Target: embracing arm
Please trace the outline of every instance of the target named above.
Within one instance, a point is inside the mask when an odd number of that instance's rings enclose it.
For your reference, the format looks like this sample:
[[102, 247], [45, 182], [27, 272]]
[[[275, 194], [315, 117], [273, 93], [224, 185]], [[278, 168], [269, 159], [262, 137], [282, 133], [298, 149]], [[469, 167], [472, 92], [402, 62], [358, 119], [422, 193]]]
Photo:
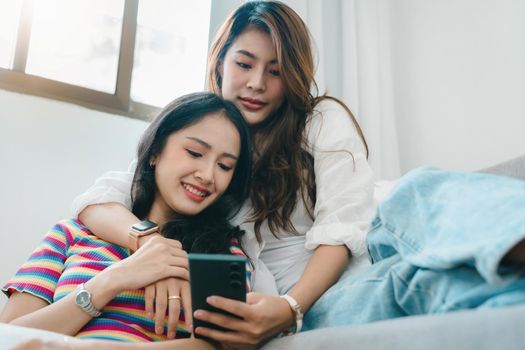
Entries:
[[[131, 226], [141, 221], [127, 208], [119, 203], [107, 203], [101, 204], [90, 205], [80, 212], [78, 217], [81, 222], [100, 238], [109, 242], [131, 249], [129, 238], [129, 231]], [[143, 241], [139, 240], [139, 247]]]
[[75, 198], [72, 205], [74, 216], [78, 216], [79, 220], [97, 236], [107, 241], [124, 247], [131, 248], [128, 239], [128, 234], [130, 227], [141, 220], [131, 213], [131, 191], [135, 162], [133, 162], [127, 171], [123, 172], [117, 171], [112, 171], [105, 174], [96, 180], [95, 184], [84, 193]]

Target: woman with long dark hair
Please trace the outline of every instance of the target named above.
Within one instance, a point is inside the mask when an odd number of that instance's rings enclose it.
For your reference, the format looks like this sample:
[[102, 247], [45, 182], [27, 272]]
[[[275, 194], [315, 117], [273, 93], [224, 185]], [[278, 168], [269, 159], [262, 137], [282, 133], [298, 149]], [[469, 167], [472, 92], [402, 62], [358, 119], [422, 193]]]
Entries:
[[[249, 130], [236, 106], [212, 93], [196, 93], [181, 97], [165, 107], [145, 131], [138, 146], [137, 167], [133, 178], [132, 193], [133, 212], [142, 222], [134, 227], [139, 232], [157, 226], [159, 234], [134, 252], [125, 247], [107, 242], [93, 235], [81, 221], [74, 219], [64, 220], [56, 224], [48, 233], [41, 244], [2, 290], [10, 297], [0, 316], [0, 321], [26, 327], [39, 328], [87, 339], [103, 339], [138, 342], [160, 341], [175, 337], [175, 333], [166, 335], [169, 323], [173, 327], [179, 326], [178, 337], [188, 338], [190, 333], [180, 308], [190, 309], [187, 263], [187, 252], [216, 253], [244, 255], [240, 243], [243, 231], [228, 222], [239, 210], [249, 191], [252, 156]], [[157, 331], [155, 322], [145, 315], [144, 286], [169, 277], [181, 279], [182, 287], [163, 297], [171, 304], [167, 322], [163, 319], [163, 332]], [[210, 348], [209, 343], [193, 339], [182, 343], [189, 348]]]

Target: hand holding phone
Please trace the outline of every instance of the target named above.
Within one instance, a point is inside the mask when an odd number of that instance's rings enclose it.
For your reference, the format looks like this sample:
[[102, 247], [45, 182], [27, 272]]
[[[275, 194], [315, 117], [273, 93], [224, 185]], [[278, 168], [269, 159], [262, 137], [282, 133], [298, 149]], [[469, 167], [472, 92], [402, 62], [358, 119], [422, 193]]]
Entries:
[[[206, 302], [207, 297], [214, 295], [246, 302], [246, 258], [235, 255], [211, 254], [192, 254], [189, 254], [189, 263], [192, 305], [194, 311], [200, 309], [212, 312], [235, 316], [223, 310], [215, 308]], [[225, 331], [228, 329], [200, 320], [194, 319], [193, 330], [200, 326]], [[194, 334], [198, 338], [205, 338], [196, 334]]]

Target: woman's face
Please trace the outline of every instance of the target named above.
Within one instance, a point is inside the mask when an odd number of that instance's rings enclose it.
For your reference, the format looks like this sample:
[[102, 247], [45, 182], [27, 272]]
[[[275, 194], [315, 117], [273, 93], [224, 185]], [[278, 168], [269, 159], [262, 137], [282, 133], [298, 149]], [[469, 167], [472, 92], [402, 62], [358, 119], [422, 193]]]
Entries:
[[254, 27], [250, 27], [238, 36], [226, 53], [223, 61], [219, 67], [222, 78], [222, 94], [224, 98], [231, 101], [240, 109], [248, 124], [256, 125], [262, 122], [274, 111], [280, 106], [284, 99], [284, 85], [279, 70], [276, 53], [270, 35]]
[[202, 119], [197, 123], [170, 135], [161, 153], [154, 159], [155, 171], [155, 179], [157, 186], [157, 193], [149, 217], [154, 221], [162, 223], [177, 214], [188, 215], [196, 215], [217, 200], [226, 190], [230, 183], [240, 151], [240, 136], [232, 122], [219, 113], [212, 113]]

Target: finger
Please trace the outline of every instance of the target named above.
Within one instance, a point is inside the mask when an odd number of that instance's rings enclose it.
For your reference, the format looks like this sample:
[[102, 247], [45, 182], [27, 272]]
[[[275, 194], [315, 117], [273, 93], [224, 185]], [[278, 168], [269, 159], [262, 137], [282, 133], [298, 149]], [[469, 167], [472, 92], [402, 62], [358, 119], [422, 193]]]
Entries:
[[146, 286], [145, 289], [144, 295], [145, 303], [145, 309], [146, 315], [149, 319], [153, 319], [154, 311], [154, 303], [156, 291], [155, 285], [154, 284]]
[[166, 266], [165, 275], [163, 278], [171, 277], [183, 279], [183, 280], [188, 281], [189, 279], [189, 272], [187, 269], [178, 267], [176, 266]]
[[240, 333], [234, 332], [225, 332], [201, 326], [195, 329], [195, 333], [200, 335], [205, 336], [222, 343], [248, 344], [248, 340]]
[[166, 316], [166, 312], [168, 301], [168, 295], [167, 286], [165, 282], [161, 281], [156, 284], [156, 288], [157, 288], [156, 292], [155, 303], [155, 334], [159, 335], [163, 334], [164, 330], [164, 325]]
[[233, 331], [238, 331], [243, 332], [247, 331], [250, 325], [249, 323], [243, 320], [230, 316], [225, 315], [218, 313], [211, 312], [204, 310], [196, 310], [194, 313], [194, 318], [211, 323]]
[[189, 262], [187, 258], [172, 256], [168, 259], [168, 262], [170, 265], [179, 267], [187, 269], [189, 268]]
[[191, 291], [189, 283], [184, 283], [181, 290], [181, 295], [183, 303], [184, 315], [185, 319], [185, 323], [188, 331], [191, 332], [191, 327], [193, 323], [193, 315], [191, 299]]
[[168, 239], [167, 237], [168, 244], [173, 247], [183, 251], [184, 253], [185, 251], [181, 249], [183, 248], [181, 242], [177, 240], [173, 239]]
[[[181, 301], [180, 299], [171, 299], [167, 301], [169, 306], [168, 311], [168, 338], [173, 339], [176, 337], [177, 327], [180, 315]], [[176, 296], [181, 293], [178, 291], [170, 291], [170, 296]]]
[[[182, 301], [180, 298], [180, 290], [182, 285], [184, 282], [179, 279], [174, 278], [170, 278], [166, 280], [168, 288], [168, 338], [173, 339], [176, 335], [178, 323], [180, 316], [180, 312]], [[171, 298], [173, 297], [179, 297], [179, 298]]]
[[188, 253], [185, 251], [179, 248], [173, 247], [169, 247], [169, 251], [171, 255], [183, 258], [188, 259]]
[[250, 315], [250, 306], [247, 304], [238, 300], [230, 299], [218, 296], [211, 296], [206, 299], [208, 304], [217, 308], [228, 312], [241, 318], [245, 318]]

